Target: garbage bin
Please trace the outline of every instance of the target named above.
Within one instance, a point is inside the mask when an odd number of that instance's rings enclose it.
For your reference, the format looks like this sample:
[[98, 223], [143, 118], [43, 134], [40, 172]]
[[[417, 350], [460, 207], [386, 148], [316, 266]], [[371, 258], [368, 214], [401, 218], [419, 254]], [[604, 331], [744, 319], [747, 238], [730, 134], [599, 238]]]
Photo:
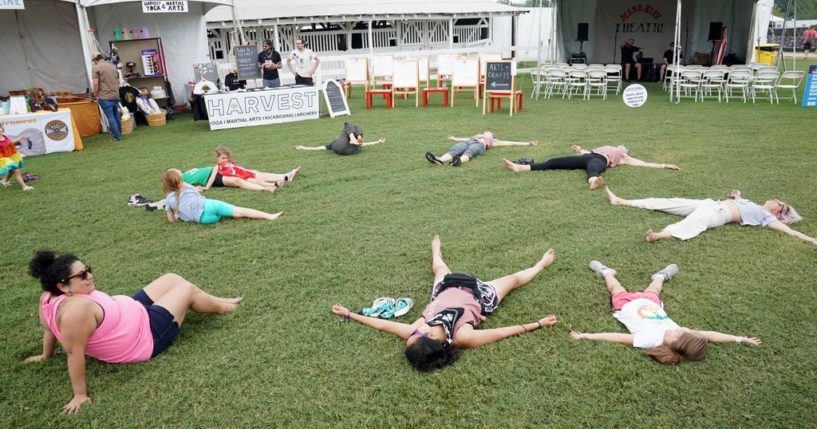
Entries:
[[775, 64], [777, 55], [779, 50], [779, 44], [761, 44], [756, 47], [755, 51], [756, 59], [756, 63], [771, 65]]

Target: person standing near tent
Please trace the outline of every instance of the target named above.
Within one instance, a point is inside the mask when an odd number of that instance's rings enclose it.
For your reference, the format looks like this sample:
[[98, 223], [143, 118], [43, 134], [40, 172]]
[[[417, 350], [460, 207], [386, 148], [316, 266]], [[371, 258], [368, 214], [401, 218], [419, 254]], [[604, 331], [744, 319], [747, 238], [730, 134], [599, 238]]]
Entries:
[[262, 82], [264, 88], [276, 88], [281, 86], [278, 69], [282, 68], [282, 59], [279, 53], [273, 49], [273, 45], [271, 40], [267, 39], [262, 42], [263, 51], [258, 54], [258, 63], [262, 73]]
[[621, 63], [624, 70], [624, 78], [626, 81], [630, 81], [630, 71], [633, 66], [635, 67], [637, 74], [637, 78], [640, 82], [642, 71], [642, 65], [634, 59], [635, 54], [639, 52], [643, 52], [643, 49], [634, 45], [634, 39], [630, 38], [622, 43], [620, 47], [621, 51]]
[[813, 50], [814, 48], [815, 41], [817, 41], [817, 26], [811, 25], [803, 34], [804, 39], [803, 48], [805, 56], [804, 58], [808, 59], [809, 52]]
[[310, 49], [306, 48], [302, 39], [295, 39], [295, 48], [290, 54], [288, 60], [288, 67], [295, 77], [295, 84], [313, 86], [314, 82], [313, 77], [320, 63], [319, 57]]
[[92, 72], [92, 86], [94, 94], [97, 98], [98, 102], [106, 117], [114, 141], [119, 141], [122, 139], [121, 130], [121, 113], [119, 107], [119, 75], [115, 66], [111, 63], [105, 60], [105, 58], [100, 52], [95, 52], [91, 58], [93, 63]]

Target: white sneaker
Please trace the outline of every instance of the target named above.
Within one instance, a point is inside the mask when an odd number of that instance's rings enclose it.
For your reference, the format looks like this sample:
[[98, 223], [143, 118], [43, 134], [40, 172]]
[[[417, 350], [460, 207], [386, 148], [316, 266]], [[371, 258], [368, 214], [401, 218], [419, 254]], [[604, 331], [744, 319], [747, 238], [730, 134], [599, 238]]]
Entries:
[[663, 269], [654, 274], [651, 278], [655, 278], [657, 276], [662, 276], [665, 282], [669, 280], [679, 272], [679, 267], [675, 264], [670, 264]]
[[10, 184], [10, 182], [4, 178], [2, 179], [0, 179], [0, 185], [2, 185], [4, 187], [8, 187]]
[[594, 271], [598, 275], [602, 277], [609, 272], [615, 276], [617, 274], [616, 270], [610, 268], [604, 265], [600, 262], [596, 260], [592, 260], [589, 265], [590, 269]]
[[26, 185], [22, 189], [22, 191], [30, 191], [34, 189], [34, 187]]

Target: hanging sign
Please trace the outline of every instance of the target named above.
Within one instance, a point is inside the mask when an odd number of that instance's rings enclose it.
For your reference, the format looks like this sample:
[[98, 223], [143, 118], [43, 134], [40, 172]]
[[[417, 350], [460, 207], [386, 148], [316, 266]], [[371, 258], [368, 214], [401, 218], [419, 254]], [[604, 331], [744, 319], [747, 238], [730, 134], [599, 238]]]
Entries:
[[[184, 13], [188, 12], [188, 5], [186, 0], [143, 0], [142, 3], [143, 13]], [[1, 2], [6, 0], [0, 0]]]
[[817, 65], [810, 65], [809, 68], [804, 88], [804, 92], [802, 98], [802, 107], [810, 107], [812, 108], [817, 107]]
[[24, 2], [23, 0], [0, 0], [0, 10], [5, 9], [9, 10], [13, 9], [17, 9], [21, 10], [25, 9]]

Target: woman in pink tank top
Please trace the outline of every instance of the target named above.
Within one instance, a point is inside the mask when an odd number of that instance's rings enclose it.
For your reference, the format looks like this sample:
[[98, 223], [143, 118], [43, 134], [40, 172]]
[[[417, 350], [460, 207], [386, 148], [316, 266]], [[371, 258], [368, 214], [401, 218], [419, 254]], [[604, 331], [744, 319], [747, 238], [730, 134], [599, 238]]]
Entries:
[[673, 164], [661, 164], [642, 161], [629, 155], [629, 149], [623, 145], [615, 146], [601, 146], [590, 151], [583, 149], [577, 145], [572, 145], [571, 148], [578, 156], [555, 158], [539, 163], [534, 163], [529, 159], [524, 163], [519, 161], [513, 162], [503, 158], [503, 164], [510, 170], [514, 172], [540, 171], [551, 170], [574, 170], [581, 169], [586, 171], [588, 184], [591, 190], [600, 188], [603, 184], [601, 174], [608, 168], [613, 168], [619, 165], [626, 165], [653, 168], [679, 170], [680, 168]]
[[178, 333], [188, 309], [201, 313], [228, 313], [234, 311], [241, 299], [213, 297], [176, 274], [164, 274], [131, 297], [119, 295], [110, 296], [96, 289], [91, 267], [81, 262], [76, 256], [69, 254], [58, 255], [49, 251], [38, 251], [29, 264], [29, 273], [40, 280], [44, 292], [40, 299], [39, 315], [43, 328], [43, 353], [27, 358], [27, 362], [42, 361], [53, 356], [57, 342], [61, 343], [67, 354], [68, 369], [74, 396], [63, 408], [63, 412], [76, 413], [84, 403], [90, 403], [85, 378], [85, 355], [109, 363], [133, 363], [149, 360], [167, 348]]
[[486, 316], [492, 313], [502, 299], [511, 291], [530, 282], [534, 277], [551, 264], [555, 256], [554, 250], [550, 248], [533, 267], [487, 282], [462, 274], [453, 274], [442, 259], [440, 239], [436, 234], [432, 241], [432, 268], [434, 275], [434, 285], [430, 302], [417, 320], [410, 324], [364, 316], [353, 312], [338, 304], [333, 305], [331, 312], [346, 319], [352, 319], [371, 328], [395, 335], [406, 341], [405, 355], [411, 365], [419, 371], [432, 371], [454, 363], [459, 354], [459, 349], [474, 348], [501, 340], [516, 335], [531, 332], [540, 328], [553, 326], [558, 321], [555, 315], [549, 315], [533, 322], [490, 329], [477, 330], [476, 328]]

